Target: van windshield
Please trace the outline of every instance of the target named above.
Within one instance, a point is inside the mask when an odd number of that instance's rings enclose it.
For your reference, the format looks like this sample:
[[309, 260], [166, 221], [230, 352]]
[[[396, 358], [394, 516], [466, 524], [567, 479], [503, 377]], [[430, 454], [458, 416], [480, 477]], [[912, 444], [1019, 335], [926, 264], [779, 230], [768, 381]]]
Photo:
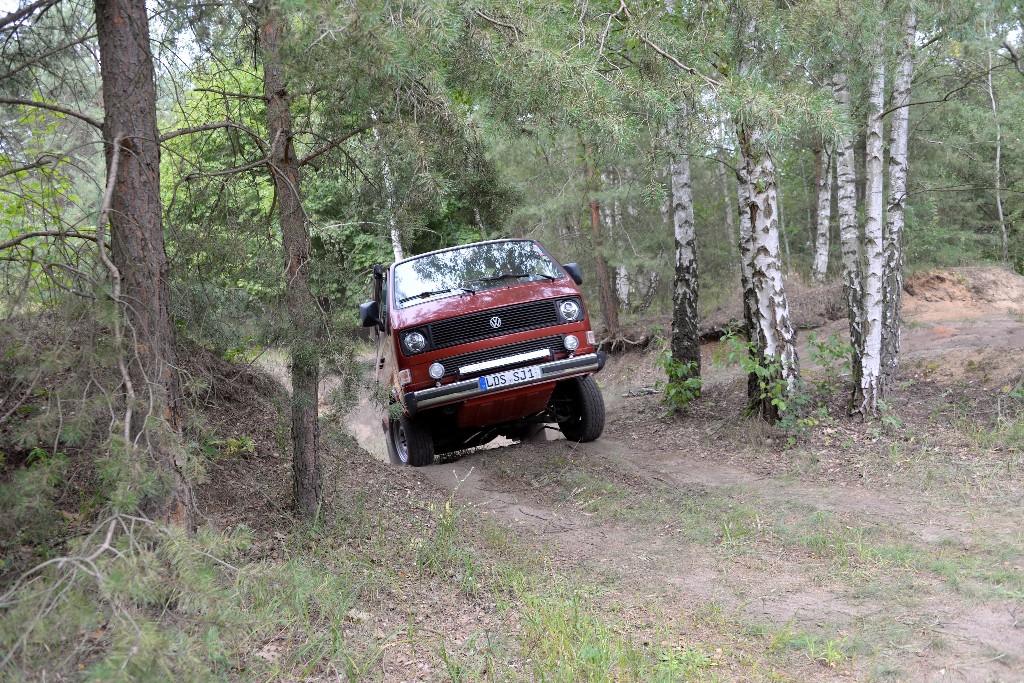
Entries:
[[393, 284], [396, 304], [401, 308], [412, 306], [431, 300], [463, 294], [472, 294], [485, 290], [522, 282], [559, 279], [564, 275], [555, 262], [533, 240], [516, 240], [471, 245], [444, 251], [405, 261], [395, 267]]

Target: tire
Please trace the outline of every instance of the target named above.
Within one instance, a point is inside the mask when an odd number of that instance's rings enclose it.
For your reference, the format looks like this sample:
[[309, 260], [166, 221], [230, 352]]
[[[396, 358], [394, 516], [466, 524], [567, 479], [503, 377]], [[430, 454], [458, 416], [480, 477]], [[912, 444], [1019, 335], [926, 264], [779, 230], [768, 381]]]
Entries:
[[563, 383], [564, 390], [573, 405], [572, 416], [568, 419], [558, 423], [564, 436], [568, 440], [580, 442], [590, 442], [599, 438], [603, 431], [605, 423], [605, 408], [603, 398], [596, 381], [590, 374], [586, 376], [570, 379]]
[[391, 417], [389, 432], [389, 450], [393, 455], [392, 459], [396, 464], [417, 467], [431, 465], [434, 461], [434, 448], [432, 435], [429, 429], [419, 421], [403, 414], [397, 419]]

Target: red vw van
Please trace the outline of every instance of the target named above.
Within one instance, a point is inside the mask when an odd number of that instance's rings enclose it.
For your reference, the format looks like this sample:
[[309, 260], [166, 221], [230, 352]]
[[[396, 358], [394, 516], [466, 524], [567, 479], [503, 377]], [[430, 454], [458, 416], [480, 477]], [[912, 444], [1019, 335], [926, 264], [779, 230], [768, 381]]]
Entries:
[[593, 441], [603, 432], [605, 413], [603, 398], [592, 374], [604, 368], [605, 353], [597, 350], [587, 311], [578, 285], [583, 281], [577, 264], [560, 264], [538, 242], [528, 239], [502, 239], [449, 248], [403, 259], [386, 269], [374, 266], [374, 299], [359, 306], [362, 325], [376, 328], [378, 380], [390, 386], [391, 409], [383, 421], [392, 461], [417, 466], [432, 464], [435, 455], [482, 445], [500, 435], [515, 439], [524, 438], [547, 423], [556, 423], [568, 440]]

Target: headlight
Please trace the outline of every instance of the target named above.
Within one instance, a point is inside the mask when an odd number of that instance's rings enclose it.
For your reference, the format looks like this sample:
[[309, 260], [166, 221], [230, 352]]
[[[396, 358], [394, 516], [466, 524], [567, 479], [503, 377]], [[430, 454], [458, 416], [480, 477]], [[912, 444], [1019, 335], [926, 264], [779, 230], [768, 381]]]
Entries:
[[580, 307], [575, 300], [569, 299], [560, 302], [558, 306], [559, 313], [562, 319], [566, 321], [574, 321], [579, 318], [581, 311]]
[[402, 338], [402, 342], [405, 349], [409, 354], [415, 354], [423, 351], [426, 347], [426, 339], [424, 335], [417, 331], [406, 333]]

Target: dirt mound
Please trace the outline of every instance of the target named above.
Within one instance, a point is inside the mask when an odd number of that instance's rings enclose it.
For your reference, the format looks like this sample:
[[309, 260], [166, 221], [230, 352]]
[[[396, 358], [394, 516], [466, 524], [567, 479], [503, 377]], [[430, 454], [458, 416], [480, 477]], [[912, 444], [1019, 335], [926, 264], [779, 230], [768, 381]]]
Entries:
[[970, 318], [977, 317], [995, 312], [1018, 313], [1024, 311], [1024, 278], [1009, 270], [997, 267], [973, 267], [948, 270], [935, 270], [918, 273], [907, 280], [904, 287], [906, 294], [904, 305], [906, 313], [920, 320]]
[[[818, 285], [812, 284], [795, 275], [791, 275], [786, 278], [786, 292], [790, 307], [790, 313], [794, 326], [799, 329], [815, 329], [835, 320], [844, 319], [847, 315], [842, 283], [838, 280]], [[743, 317], [742, 300], [737, 288], [737, 294], [728, 303], [706, 311], [701, 315], [700, 330], [702, 340], [718, 339], [725, 330], [742, 326]]]

